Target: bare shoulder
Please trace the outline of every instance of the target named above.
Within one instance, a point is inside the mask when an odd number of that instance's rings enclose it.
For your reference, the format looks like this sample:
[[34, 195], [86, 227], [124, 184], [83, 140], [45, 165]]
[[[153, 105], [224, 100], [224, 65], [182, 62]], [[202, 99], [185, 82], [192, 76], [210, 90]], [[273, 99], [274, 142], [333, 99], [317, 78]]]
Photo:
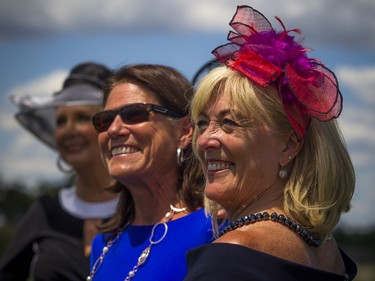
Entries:
[[243, 246], [281, 258], [302, 264], [309, 265], [312, 263], [311, 258], [307, 244], [294, 232], [285, 226], [273, 222], [267, 221], [242, 227], [227, 233], [216, 240], [215, 242], [235, 244]]

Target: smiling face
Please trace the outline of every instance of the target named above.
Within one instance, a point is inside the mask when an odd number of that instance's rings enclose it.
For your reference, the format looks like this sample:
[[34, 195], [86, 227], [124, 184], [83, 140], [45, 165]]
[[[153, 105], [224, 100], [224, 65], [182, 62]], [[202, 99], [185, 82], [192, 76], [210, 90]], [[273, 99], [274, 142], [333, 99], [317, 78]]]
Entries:
[[91, 164], [101, 162], [97, 137], [98, 135], [91, 122], [92, 116], [99, 110], [99, 106], [64, 106], [57, 109], [55, 118], [57, 127], [55, 131], [55, 139], [58, 150], [61, 156], [65, 161], [76, 169], [83, 167], [90, 167]]
[[227, 211], [232, 212], [254, 201], [263, 191], [276, 186], [279, 180], [277, 176], [279, 165], [280, 156], [285, 144], [266, 125], [257, 123], [249, 118], [244, 118], [239, 114], [233, 114], [236, 110], [230, 107], [231, 102], [229, 96], [220, 95], [206, 110], [199, 115], [196, 121], [197, 129], [196, 150], [206, 176], [206, 182], [205, 193], [207, 197], [223, 206]]
[[[112, 177], [124, 184], [138, 184], [143, 181], [158, 180], [170, 174], [177, 176], [176, 152], [179, 141], [179, 131], [176, 121], [167, 116], [153, 112], [150, 113], [148, 121], [135, 124], [125, 124], [118, 114], [106, 132], [99, 133], [99, 141], [103, 158], [105, 161]], [[160, 105], [156, 97], [149, 92], [135, 84], [131, 83], [120, 83], [113, 88], [108, 97], [104, 110], [109, 110], [118, 109], [126, 105], [137, 103], [148, 103]]]

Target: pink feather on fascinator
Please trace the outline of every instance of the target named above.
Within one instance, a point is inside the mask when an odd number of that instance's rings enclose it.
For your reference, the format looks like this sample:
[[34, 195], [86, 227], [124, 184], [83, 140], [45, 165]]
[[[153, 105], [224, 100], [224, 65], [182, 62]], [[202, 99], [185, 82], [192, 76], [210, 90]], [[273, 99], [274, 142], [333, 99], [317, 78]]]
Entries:
[[248, 6], [239, 6], [229, 25], [237, 32], [230, 31], [227, 39], [231, 42], [216, 48], [212, 52], [218, 60], [224, 63], [229, 67], [245, 75], [248, 79], [261, 86], [266, 87], [272, 84], [276, 84], [287, 116], [299, 139], [304, 137], [312, 117], [322, 121], [327, 121], [339, 117], [342, 107], [342, 98], [335, 75], [318, 60], [307, 57], [307, 50], [289, 34], [293, 32], [300, 34], [300, 30], [296, 29], [287, 31], [280, 19], [276, 17], [284, 30], [280, 32], [275, 31], [269, 21], [258, 11]]

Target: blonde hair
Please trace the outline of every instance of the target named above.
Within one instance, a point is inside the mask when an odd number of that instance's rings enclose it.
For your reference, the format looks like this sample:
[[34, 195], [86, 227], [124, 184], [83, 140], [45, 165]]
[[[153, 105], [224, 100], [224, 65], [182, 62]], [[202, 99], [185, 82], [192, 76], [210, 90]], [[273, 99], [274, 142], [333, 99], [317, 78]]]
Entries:
[[[304, 228], [310, 231], [323, 240], [328, 237], [340, 219], [341, 213], [349, 211], [355, 184], [355, 175], [353, 166], [340, 130], [336, 121], [322, 122], [312, 119], [301, 150], [296, 156], [291, 168], [290, 175], [285, 186], [283, 200], [285, 214], [293, 219]], [[221, 94], [230, 97], [230, 106], [235, 114], [239, 112], [255, 121], [270, 127], [280, 136], [287, 136], [293, 129], [285, 113], [276, 86], [261, 87], [248, 80], [245, 76], [224, 66], [214, 69], [203, 78], [191, 103], [191, 114], [193, 123]], [[214, 222], [216, 222], [216, 213], [221, 207], [216, 203], [206, 198], [205, 203], [206, 212], [211, 214]], [[195, 130], [193, 141], [193, 148], [196, 155], [196, 142], [199, 130]], [[218, 224], [214, 223], [214, 229], [218, 229]]]

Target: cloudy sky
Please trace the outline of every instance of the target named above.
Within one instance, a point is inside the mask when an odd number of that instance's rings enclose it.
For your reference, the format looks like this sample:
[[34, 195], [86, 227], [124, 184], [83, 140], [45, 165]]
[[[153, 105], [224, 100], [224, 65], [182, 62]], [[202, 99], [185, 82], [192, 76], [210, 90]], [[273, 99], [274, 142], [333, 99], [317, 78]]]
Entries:
[[238, 4], [247, 4], [262, 12], [271, 22], [275, 28], [281, 29], [274, 17], [279, 15], [287, 29], [300, 28], [305, 38], [304, 45], [312, 49], [310, 56], [318, 58], [337, 74], [344, 100], [344, 108], [339, 120], [357, 172], [357, 185], [351, 213], [343, 216], [342, 225], [352, 229], [361, 229], [375, 224], [375, 186], [375, 28], [375, 0], [317, 0], [311, 1], [289, 0], [260, 0], [248, 1], [208, 0], [160, 0], [156, 1], [140, 0], [0, 0], [0, 175], [3, 181], [21, 181], [31, 186], [41, 180], [52, 180], [64, 177], [55, 166], [57, 154], [40, 143], [17, 124], [14, 119], [15, 107], [9, 102], [9, 95], [16, 94], [48, 95], [59, 89], [70, 68], [80, 62], [95, 61], [114, 68], [130, 63], [158, 63], [173, 66], [191, 79], [201, 65], [212, 58], [210, 51], [219, 45], [226, 43], [226, 36], [229, 29], [228, 24]]

